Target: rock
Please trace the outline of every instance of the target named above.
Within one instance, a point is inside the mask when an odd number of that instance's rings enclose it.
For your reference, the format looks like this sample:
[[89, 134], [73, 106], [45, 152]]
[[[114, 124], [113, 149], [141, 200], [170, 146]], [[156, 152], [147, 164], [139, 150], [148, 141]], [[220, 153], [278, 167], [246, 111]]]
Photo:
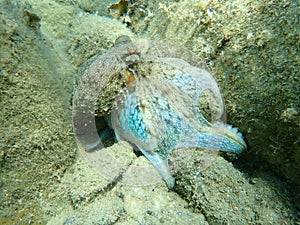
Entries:
[[[199, 168], [203, 159], [201, 152], [196, 153], [194, 157], [195, 161], [187, 164], [178, 174], [176, 178], [176, 182], [175, 191], [179, 193], [188, 202], [190, 206], [198, 210], [204, 215], [209, 224], [222, 224], [226, 223], [233, 224], [264, 223], [271, 221], [276, 224], [285, 221], [290, 224], [294, 223], [297, 210], [293, 204], [292, 196], [286, 192], [286, 185], [278, 182], [274, 176], [268, 176], [259, 174], [249, 175], [245, 175], [230, 163], [220, 156], [216, 157], [209, 167], [203, 170]], [[255, 177], [256, 183], [251, 182]]]
[[[119, 19], [127, 18], [129, 28], [115, 20], [95, 16], [92, 8], [88, 9], [88, 1], [82, 1], [81, 9], [70, 1], [66, 2], [49, 0], [31, 1], [1, 1], [0, 25], [1, 41], [0, 81], [1, 91], [1, 189], [1, 224], [42, 224], [111, 223], [122, 224], [147, 223], [192, 224], [225, 223], [240, 224], [246, 221], [252, 223], [298, 223], [296, 206], [298, 193], [292, 193], [281, 178], [271, 176], [265, 171], [270, 168], [294, 184], [298, 184], [299, 146], [299, 63], [297, 55], [299, 39], [297, 29], [299, 18], [295, 1], [185, 1], [163, 2], [147, 1], [135, 1]], [[140, 36], [145, 35], [149, 38], [167, 39], [178, 45], [183, 45], [207, 60], [222, 89], [229, 118], [228, 122], [241, 128], [247, 139], [250, 149], [237, 164], [237, 169], [220, 157], [210, 163], [206, 170], [197, 171], [199, 159], [197, 155], [177, 176], [176, 192], [169, 192], [161, 180], [148, 186], [128, 186], [121, 182], [110, 182], [91, 169], [88, 164], [75, 154], [76, 146], [72, 130], [70, 103], [73, 89], [76, 82], [78, 66], [91, 56], [109, 48], [117, 36], [127, 32], [133, 37], [132, 31]], [[143, 158], [133, 155], [132, 165], [149, 162]], [[115, 26], [105, 35], [106, 30], [110, 25]], [[90, 26], [85, 31], [83, 26]], [[263, 170], [254, 170], [258, 167]]]

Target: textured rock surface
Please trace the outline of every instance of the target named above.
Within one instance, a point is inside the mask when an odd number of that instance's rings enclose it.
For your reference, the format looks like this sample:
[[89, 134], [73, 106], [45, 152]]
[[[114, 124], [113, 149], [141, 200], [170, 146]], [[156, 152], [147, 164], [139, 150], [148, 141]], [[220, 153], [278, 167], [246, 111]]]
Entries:
[[188, 201], [190, 206], [198, 210], [204, 215], [209, 224], [236, 224], [269, 223], [278, 224], [284, 221], [289, 224], [296, 222], [294, 216], [296, 212], [292, 195], [288, 196], [286, 186], [277, 181], [276, 177], [264, 175], [264, 178], [260, 178], [264, 174], [243, 174], [231, 164], [226, 162], [224, 158], [218, 156], [209, 167], [210, 168], [203, 171], [199, 169], [199, 163], [203, 158], [201, 152], [196, 152], [194, 156], [195, 162], [189, 163], [179, 172], [177, 181], [176, 190], [184, 199]]
[[[48, 224], [157, 224], [161, 223], [176, 224], [206, 224], [204, 216], [198, 213], [194, 213], [185, 207], [187, 203], [175, 193], [168, 192], [163, 181], [155, 185], [143, 186], [124, 186], [120, 183], [115, 183], [103, 182], [103, 177], [91, 169], [85, 160], [79, 159], [74, 166], [72, 172], [67, 172], [60, 185], [54, 188], [51, 192], [56, 193], [60, 193], [59, 196], [51, 195], [52, 201], [47, 198], [45, 202], [48, 206], [43, 208], [56, 216], [49, 220]], [[61, 198], [61, 204], [57, 205], [57, 198]], [[65, 202], [69, 202], [66, 206]]]
[[73, 86], [74, 78], [68, 79], [75, 71], [72, 65], [62, 58], [57, 58], [48, 41], [44, 40], [38, 29], [38, 17], [29, 6], [15, 3], [2, 1], [0, 5], [1, 11], [0, 15], [1, 19], [0, 27], [1, 43], [0, 87], [1, 91], [1, 126], [0, 130], [1, 162], [1, 190], [0, 194], [1, 204], [1, 224], [31, 223], [40, 221], [38, 200], [45, 193], [48, 186], [58, 183], [65, 171], [74, 161], [76, 148], [72, 132], [71, 117], [69, 111], [69, 103]]
[[[76, 147], [72, 132], [70, 107], [72, 90], [76, 82], [78, 66], [91, 56], [110, 47], [121, 33], [134, 37], [130, 29], [140, 36], [144, 35], [156, 39], [168, 39], [179, 45], [184, 45], [208, 61], [221, 86], [229, 116], [228, 122], [242, 128], [250, 147], [249, 151], [240, 162], [255, 167], [262, 165], [276, 169], [277, 173], [294, 182], [299, 180], [296, 168], [299, 164], [299, 75], [299, 57], [295, 54], [299, 49], [299, 18], [296, 1], [193, 1], [155, 3], [148, 1], [137, 1], [118, 19], [129, 25], [130, 30], [116, 20], [94, 16], [96, 12], [87, 5], [88, 1], [31, 1], [0, 1], [1, 63], [1, 142], [0, 163], [1, 167], [0, 224], [7, 224], [59, 224], [94, 223], [109, 224], [153, 224], [165, 222], [169, 224], [220, 224], [228, 222], [225, 215], [234, 215], [230, 223], [250, 222], [296, 224], [297, 220], [297, 211], [290, 198], [288, 189], [283, 181], [252, 170], [238, 170], [220, 157], [204, 171], [197, 172], [198, 157], [194, 156], [194, 165], [185, 167], [178, 176], [176, 192], [169, 192], [162, 181], [148, 186], [134, 187], [108, 181], [90, 169], [88, 164], [75, 154]], [[150, 163], [138, 156], [131, 163]]]

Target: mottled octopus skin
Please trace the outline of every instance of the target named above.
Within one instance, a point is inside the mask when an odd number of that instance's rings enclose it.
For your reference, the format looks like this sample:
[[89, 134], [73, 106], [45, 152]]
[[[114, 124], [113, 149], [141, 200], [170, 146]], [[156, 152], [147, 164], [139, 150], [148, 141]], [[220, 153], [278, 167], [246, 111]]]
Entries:
[[[105, 87], [116, 73], [122, 74], [120, 92], [115, 95], [116, 99], [111, 105], [111, 121], [117, 140], [124, 140], [136, 145], [157, 170], [169, 188], [173, 188], [175, 181], [169, 170], [168, 158], [174, 149], [193, 147], [198, 148], [224, 151], [239, 154], [246, 149], [246, 145], [241, 134], [235, 128], [222, 122], [221, 118], [224, 112], [223, 101], [217, 83], [211, 74], [203, 67], [201, 62], [190, 52], [169, 44], [156, 42], [141, 41], [134, 43], [129, 43], [116, 47], [104, 56], [100, 56], [85, 71], [84, 76], [88, 77], [88, 81], [94, 80], [93, 87], [98, 86], [96, 90], [85, 91], [81, 98], [89, 99], [86, 95], [92, 92], [99, 91], [99, 86]], [[209, 103], [211, 113], [209, 122], [201, 108], [203, 98]], [[101, 72], [99, 65], [103, 65], [105, 60], [115, 63]], [[87, 150], [99, 145], [92, 143], [87, 146]], [[95, 110], [101, 111], [101, 105], [98, 104]], [[94, 101], [98, 101], [93, 94]], [[101, 143], [99, 139], [95, 141]], [[106, 81], [105, 85], [102, 80]]]

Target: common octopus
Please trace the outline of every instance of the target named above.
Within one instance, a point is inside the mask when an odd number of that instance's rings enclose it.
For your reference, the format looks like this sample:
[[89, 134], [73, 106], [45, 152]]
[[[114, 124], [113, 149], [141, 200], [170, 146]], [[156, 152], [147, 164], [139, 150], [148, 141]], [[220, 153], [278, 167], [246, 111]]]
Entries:
[[83, 66], [81, 80], [74, 94], [73, 109], [73, 118], [76, 137], [84, 147], [87, 152], [101, 149], [103, 146], [95, 125], [95, 116], [105, 116], [113, 129], [117, 140], [125, 140], [138, 148], [157, 170], [169, 188], [174, 188], [175, 180], [170, 172], [168, 161], [170, 154], [176, 149], [193, 147], [198, 148], [224, 151], [239, 154], [247, 148], [242, 135], [236, 128], [221, 121], [224, 114], [224, 105], [218, 85], [203, 63], [192, 52], [169, 43], [143, 40], [132, 42], [128, 36], [122, 36], [117, 39], [114, 47], [105, 53], [92, 58]]

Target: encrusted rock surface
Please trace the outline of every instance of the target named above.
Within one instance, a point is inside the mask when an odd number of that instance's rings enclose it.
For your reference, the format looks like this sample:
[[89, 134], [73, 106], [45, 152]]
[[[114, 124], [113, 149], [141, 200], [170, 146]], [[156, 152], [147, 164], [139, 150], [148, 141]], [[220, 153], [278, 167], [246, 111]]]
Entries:
[[[278, 223], [294, 224], [300, 221], [297, 217], [299, 209], [293, 201], [297, 199], [297, 193], [293, 193], [283, 180], [269, 175], [263, 170], [259, 172], [251, 168], [273, 169], [294, 184], [299, 180], [299, 77], [299, 58], [296, 53], [299, 49], [299, 7], [295, 1], [192, 1], [170, 2], [138, 1], [128, 5], [127, 11], [118, 20], [101, 16], [101, 10], [88, 9], [88, 1], [2, 1], [0, 14], [1, 50], [1, 141], [0, 163], [1, 167], [0, 224], [66, 223], [103, 224], [154, 224], [164, 222], [170, 224], [220, 224], [228, 222], [235, 225], [241, 222], [269, 224]], [[135, 35], [155, 39], [165, 39], [188, 48], [206, 60], [221, 86], [229, 116], [228, 122], [240, 127], [246, 137], [250, 148], [236, 167], [219, 157], [201, 172], [197, 171], [198, 156], [178, 174], [175, 192], [169, 192], [162, 181], [146, 186], [128, 186], [121, 182], [111, 182], [92, 170], [76, 151], [76, 146], [72, 131], [71, 111], [72, 91], [76, 84], [78, 66], [92, 56], [111, 47], [117, 37], [123, 34], [129, 35], [134, 39]], [[133, 155], [132, 164], [149, 163], [142, 157]], [[123, 149], [127, 151], [133, 150], [127, 145]], [[111, 2], [103, 1], [108, 8]], [[108, 15], [109, 11], [103, 10], [103, 15]]]

